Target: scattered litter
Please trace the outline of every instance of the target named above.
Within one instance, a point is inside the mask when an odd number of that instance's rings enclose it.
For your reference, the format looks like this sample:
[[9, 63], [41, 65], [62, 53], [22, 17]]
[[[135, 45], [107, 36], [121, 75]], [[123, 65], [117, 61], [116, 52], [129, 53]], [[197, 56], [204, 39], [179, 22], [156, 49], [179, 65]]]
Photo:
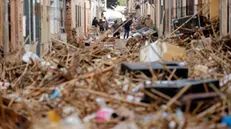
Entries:
[[0, 82], [0, 84], [1, 90], [5, 90], [8, 89], [11, 84], [8, 82]]
[[[1, 62], [1, 80], [0, 85], [5, 90], [1, 90], [1, 96], [2, 100], [0, 118], [5, 118], [6, 122], [1, 122], [0, 126], [4, 129], [10, 128], [23, 128], [28, 129], [32, 127], [37, 129], [52, 128], [66, 128], [70, 129], [74, 128], [89, 129], [119, 129], [128, 128], [133, 129], [150, 128], [157, 129], [170, 128], [170, 129], [195, 127], [204, 128], [225, 128], [225, 124], [229, 126], [229, 116], [223, 116], [222, 113], [229, 113], [229, 102], [230, 86], [226, 85], [231, 80], [229, 62], [231, 47], [230, 43], [231, 37], [227, 36], [217, 39], [212, 36], [210, 38], [196, 37], [191, 45], [192, 37], [183, 38], [181, 37], [176, 37], [161, 41], [161, 38], [150, 43], [145, 35], [152, 31], [145, 31], [140, 36], [132, 37], [127, 40], [120, 40], [107, 36], [107, 33], [103, 34], [98, 37], [92, 35], [88, 37], [76, 37], [78, 41], [65, 42], [58, 40], [52, 40], [52, 44], [49, 52], [40, 58], [34, 53], [30, 52], [26, 52], [21, 61], [13, 60], [6, 63]], [[129, 71], [128, 64], [126, 70], [121, 68], [121, 63], [138, 64], [138, 65], [145, 64], [156, 61], [159, 63], [159, 68], [150, 72], [150, 67], [145, 67]], [[145, 72], [138, 74], [133, 71], [143, 71], [145, 68]], [[165, 68], [160, 64], [166, 64]], [[180, 62], [174, 64], [175, 60]]]
[[62, 122], [63, 125], [77, 125], [82, 124], [82, 123], [80, 119], [76, 113], [73, 114], [64, 119]]
[[49, 111], [48, 113], [48, 117], [50, 121], [58, 124], [61, 122], [61, 118], [60, 117], [57, 113], [56, 111]]
[[108, 107], [107, 106], [104, 100], [105, 99], [99, 98], [96, 99], [96, 100], [99, 106], [100, 106], [100, 111], [99, 109], [96, 113], [96, 120], [101, 121], [107, 121], [111, 120], [112, 116], [112, 115], [114, 112], [114, 110]]
[[220, 80], [220, 86], [224, 86], [226, 84], [230, 81], [231, 81], [231, 74], [228, 75], [224, 77], [224, 78]]
[[231, 116], [223, 116], [222, 119], [222, 124], [225, 124], [229, 127], [231, 127]]
[[24, 62], [28, 63], [31, 61], [29, 60], [36, 61], [40, 61], [40, 59], [35, 53], [31, 52], [27, 52], [23, 55], [22, 59]]
[[62, 90], [59, 88], [55, 88], [53, 92], [52, 93], [49, 98], [52, 99], [61, 98], [62, 96], [62, 92], [61, 94]]

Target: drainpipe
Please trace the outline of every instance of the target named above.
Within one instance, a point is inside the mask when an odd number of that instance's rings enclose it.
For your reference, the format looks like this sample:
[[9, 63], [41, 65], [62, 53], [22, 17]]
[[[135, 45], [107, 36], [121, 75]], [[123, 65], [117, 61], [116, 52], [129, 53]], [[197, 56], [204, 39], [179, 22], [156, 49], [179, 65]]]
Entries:
[[[40, 10], [37, 9], [35, 13], [36, 13], [36, 39], [38, 42], [36, 49], [36, 52], [39, 57], [40, 57], [40, 53], [41, 39], [41, 30], [40, 32], [41, 28], [41, 12], [37, 12]], [[37, 8], [40, 7], [40, 3], [39, 0], [36, 4]]]
[[7, 54], [7, 49], [8, 35], [8, 0], [4, 0], [4, 49], [3, 47], [4, 51], [3, 49], [4, 54], [3, 52], [5, 58]]
[[86, 2], [84, 0], [84, 34], [85, 36], [87, 34], [86, 29], [87, 31], [86, 23], [87, 25], [86, 16]]

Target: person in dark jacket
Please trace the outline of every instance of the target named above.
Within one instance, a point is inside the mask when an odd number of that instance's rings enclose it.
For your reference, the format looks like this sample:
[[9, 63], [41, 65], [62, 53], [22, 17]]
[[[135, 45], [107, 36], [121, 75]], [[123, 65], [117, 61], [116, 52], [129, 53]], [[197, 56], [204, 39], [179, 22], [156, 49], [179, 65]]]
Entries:
[[97, 27], [98, 27], [99, 23], [96, 17], [95, 16], [92, 22], [92, 26]]
[[132, 16], [131, 16], [125, 21], [124, 30], [124, 39], [127, 39], [129, 36], [130, 29], [133, 22], [132, 21]]
[[101, 32], [104, 31], [104, 23], [102, 19], [100, 19], [99, 24], [100, 30]]

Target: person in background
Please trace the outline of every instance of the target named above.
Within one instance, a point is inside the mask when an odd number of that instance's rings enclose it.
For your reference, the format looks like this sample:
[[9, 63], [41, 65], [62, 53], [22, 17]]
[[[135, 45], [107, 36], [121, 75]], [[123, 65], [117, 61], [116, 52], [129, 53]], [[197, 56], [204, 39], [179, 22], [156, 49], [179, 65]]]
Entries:
[[97, 27], [98, 27], [99, 23], [96, 17], [95, 16], [92, 22], [92, 26]]
[[102, 19], [101, 18], [99, 22], [100, 32], [103, 32], [104, 30], [104, 23]]
[[124, 27], [124, 39], [127, 39], [129, 36], [130, 29], [133, 22], [132, 21], [132, 16], [130, 16], [130, 17], [126, 19]]
[[153, 20], [151, 18], [149, 14], [145, 20], [145, 26], [149, 28], [152, 28], [153, 24]]
[[119, 25], [117, 20], [115, 20], [113, 25], [112, 26], [114, 35], [113, 33], [113, 37], [121, 38], [120, 37], [120, 28], [119, 30], [120, 26], [121, 25]]
[[104, 18], [104, 30], [108, 30], [108, 22], [105, 16]]
[[134, 27], [136, 28], [137, 27], [139, 22], [137, 18], [138, 17], [134, 17], [133, 22]]

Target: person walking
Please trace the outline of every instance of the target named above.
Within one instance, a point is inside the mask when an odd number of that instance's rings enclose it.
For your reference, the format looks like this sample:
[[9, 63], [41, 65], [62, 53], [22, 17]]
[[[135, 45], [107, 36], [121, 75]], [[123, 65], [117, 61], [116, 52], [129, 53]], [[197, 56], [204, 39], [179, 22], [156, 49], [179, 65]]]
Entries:
[[98, 27], [99, 23], [96, 17], [95, 16], [92, 22], [92, 26], [94, 27]]
[[113, 25], [112, 26], [114, 35], [113, 33], [113, 37], [120, 38], [120, 28], [119, 30], [120, 26], [121, 25], [119, 25], [117, 20], [115, 20]]
[[99, 22], [100, 32], [103, 32], [104, 30], [104, 22], [102, 20], [101, 18]]
[[104, 30], [108, 30], [108, 22], [105, 16], [104, 18]]
[[128, 18], [127, 19], [125, 22], [124, 29], [124, 39], [127, 39], [129, 36], [130, 29], [133, 22], [132, 21], [132, 16], [131, 16]]
[[153, 24], [153, 20], [151, 18], [149, 14], [145, 20], [145, 26], [149, 28], [152, 28]]

